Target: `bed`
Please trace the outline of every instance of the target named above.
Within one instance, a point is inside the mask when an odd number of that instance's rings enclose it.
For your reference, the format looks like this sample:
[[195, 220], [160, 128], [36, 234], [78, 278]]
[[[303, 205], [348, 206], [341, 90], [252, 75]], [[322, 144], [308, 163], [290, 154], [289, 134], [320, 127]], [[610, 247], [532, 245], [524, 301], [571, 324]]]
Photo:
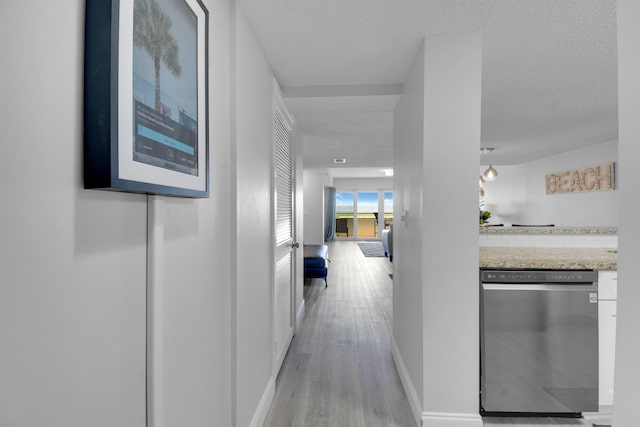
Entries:
[[322, 278], [325, 282], [325, 287], [328, 286], [327, 280], [328, 268], [328, 249], [327, 245], [309, 244], [304, 244], [304, 278]]

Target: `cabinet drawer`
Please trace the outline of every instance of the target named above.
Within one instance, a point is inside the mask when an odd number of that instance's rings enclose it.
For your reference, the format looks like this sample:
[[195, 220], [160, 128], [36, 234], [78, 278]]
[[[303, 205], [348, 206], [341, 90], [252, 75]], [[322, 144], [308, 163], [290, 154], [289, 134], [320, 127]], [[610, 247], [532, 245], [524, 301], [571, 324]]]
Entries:
[[603, 270], [598, 272], [598, 294], [599, 300], [617, 300], [617, 270]]

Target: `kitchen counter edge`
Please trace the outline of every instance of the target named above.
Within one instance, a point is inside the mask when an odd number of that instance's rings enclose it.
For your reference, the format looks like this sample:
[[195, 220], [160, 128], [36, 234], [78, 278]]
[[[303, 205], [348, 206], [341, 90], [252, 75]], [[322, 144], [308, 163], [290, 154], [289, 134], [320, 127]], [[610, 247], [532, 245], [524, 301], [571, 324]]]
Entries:
[[548, 234], [571, 235], [581, 235], [585, 234], [592, 235], [617, 235], [617, 227], [511, 227], [493, 226], [490, 224], [487, 226], [483, 226], [479, 227], [479, 234]]
[[609, 248], [573, 248], [569, 247], [555, 248], [521, 247], [480, 247], [480, 268], [508, 269], [578, 269], [617, 270], [617, 250]]

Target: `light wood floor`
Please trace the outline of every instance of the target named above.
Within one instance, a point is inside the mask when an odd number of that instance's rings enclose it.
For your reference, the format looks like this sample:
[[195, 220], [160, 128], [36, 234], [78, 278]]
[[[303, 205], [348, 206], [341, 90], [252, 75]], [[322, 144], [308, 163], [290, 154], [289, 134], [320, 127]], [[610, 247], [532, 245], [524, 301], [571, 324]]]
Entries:
[[[416, 427], [391, 355], [392, 296], [393, 286], [389, 274], [393, 269], [387, 258], [364, 257], [354, 241], [338, 241], [329, 244], [330, 264], [327, 289], [321, 279], [308, 280], [304, 287], [306, 316], [288, 352], [277, 380], [275, 397], [265, 422], [265, 427]], [[531, 427], [576, 426], [591, 426], [593, 421], [581, 419], [529, 418], [484, 418], [484, 427], [526, 426]]]
[[329, 244], [330, 263], [327, 289], [321, 279], [308, 280], [304, 287], [306, 316], [292, 343], [277, 381], [275, 398], [265, 423], [267, 427], [303, 426], [406, 427], [415, 426], [409, 405], [391, 356], [392, 282], [389, 276], [393, 267], [386, 257], [364, 257], [355, 242], [342, 241]]

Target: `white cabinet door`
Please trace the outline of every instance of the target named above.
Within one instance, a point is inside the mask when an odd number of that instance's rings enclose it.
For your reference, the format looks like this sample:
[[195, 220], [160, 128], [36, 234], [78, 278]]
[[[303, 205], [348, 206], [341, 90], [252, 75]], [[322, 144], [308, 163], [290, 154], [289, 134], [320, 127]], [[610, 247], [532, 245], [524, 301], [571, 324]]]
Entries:
[[599, 404], [605, 406], [613, 406], [615, 357], [616, 315], [617, 285], [617, 270], [607, 270], [605, 271], [599, 271], [598, 280], [599, 296]]
[[616, 306], [617, 302], [612, 300], [607, 300], [603, 301], [599, 301], [599, 405], [609, 406], [613, 405], [614, 383], [615, 351], [616, 311]]
[[617, 270], [604, 270], [598, 272], [598, 284], [599, 300], [617, 300]]

